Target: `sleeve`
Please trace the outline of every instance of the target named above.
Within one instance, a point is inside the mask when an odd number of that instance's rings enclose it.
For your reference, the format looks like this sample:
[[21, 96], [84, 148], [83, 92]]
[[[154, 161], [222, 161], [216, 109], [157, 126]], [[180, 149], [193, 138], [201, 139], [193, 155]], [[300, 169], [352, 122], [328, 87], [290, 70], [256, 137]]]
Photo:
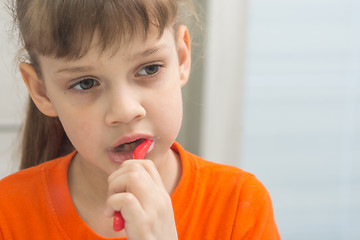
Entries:
[[239, 201], [236, 212], [237, 212], [235, 219], [233, 231], [231, 239], [234, 240], [246, 239], [257, 240], [276, 240], [281, 239], [275, 222], [271, 198], [268, 192], [264, 186], [255, 176], [251, 175], [244, 183], [239, 195]]

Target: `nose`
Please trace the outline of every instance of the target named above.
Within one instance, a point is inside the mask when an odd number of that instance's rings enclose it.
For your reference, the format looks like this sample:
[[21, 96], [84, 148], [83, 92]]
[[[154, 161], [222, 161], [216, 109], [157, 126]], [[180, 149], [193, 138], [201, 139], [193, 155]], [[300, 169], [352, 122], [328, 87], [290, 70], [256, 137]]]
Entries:
[[111, 92], [108, 96], [106, 106], [105, 120], [106, 124], [110, 126], [114, 126], [123, 123], [129, 123], [135, 120], [139, 120], [145, 117], [146, 111], [144, 107], [142, 106], [139, 95], [134, 93], [131, 89], [127, 88], [122, 88], [120, 89], [111, 91]]

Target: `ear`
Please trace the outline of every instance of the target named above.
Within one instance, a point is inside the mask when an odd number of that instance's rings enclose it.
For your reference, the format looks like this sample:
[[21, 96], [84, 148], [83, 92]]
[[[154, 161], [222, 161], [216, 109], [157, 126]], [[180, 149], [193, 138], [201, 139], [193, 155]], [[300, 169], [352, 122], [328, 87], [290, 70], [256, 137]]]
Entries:
[[40, 80], [36, 72], [32, 66], [30, 64], [26, 63], [21, 63], [20, 66], [20, 71], [23, 79], [28, 89], [30, 95], [33, 101], [39, 110], [44, 114], [50, 117], [54, 117], [58, 115], [57, 114], [49, 98], [47, 97], [46, 90], [44, 83], [42, 80]]
[[181, 24], [178, 28], [177, 33], [177, 50], [179, 63], [180, 77], [181, 84], [182, 88], [187, 82], [189, 78], [191, 66], [191, 50], [190, 45], [191, 47], [189, 32], [186, 26], [182, 25]]

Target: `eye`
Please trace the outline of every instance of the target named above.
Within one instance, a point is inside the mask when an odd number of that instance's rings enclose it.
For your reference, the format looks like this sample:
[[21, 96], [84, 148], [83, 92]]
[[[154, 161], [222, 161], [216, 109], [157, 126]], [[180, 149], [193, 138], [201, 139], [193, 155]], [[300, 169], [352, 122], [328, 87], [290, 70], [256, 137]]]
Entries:
[[151, 65], [144, 67], [138, 71], [137, 75], [141, 76], [152, 75], [156, 74], [159, 70], [161, 66], [156, 64], [152, 65]]
[[88, 90], [92, 88], [97, 85], [98, 85], [98, 82], [96, 80], [89, 78], [85, 79], [84, 79], [78, 82], [71, 86], [71, 88], [78, 90]]

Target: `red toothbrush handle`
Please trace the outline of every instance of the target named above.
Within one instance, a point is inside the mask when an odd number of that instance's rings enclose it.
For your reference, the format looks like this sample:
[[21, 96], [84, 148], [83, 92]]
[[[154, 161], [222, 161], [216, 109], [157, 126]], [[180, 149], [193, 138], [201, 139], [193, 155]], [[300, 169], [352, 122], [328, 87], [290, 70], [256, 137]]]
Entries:
[[113, 227], [114, 231], [120, 231], [124, 228], [124, 224], [125, 222], [122, 216], [120, 211], [118, 211], [114, 213]]
[[153, 141], [154, 140], [150, 140], [148, 139], [143, 142], [137, 147], [136, 148], [134, 151], [133, 158], [136, 159], [144, 159], [146, 154], [148, 151]]
[[[150, 147], [153, 141], [154, 140], [146, 140], [140, 144], [134, 151], [133, 158], [136, 159], [144, 159], [146, 154]], [[124, 228], [124, 224], [125, 222], [123, 217], [122, 216], [120, 211], [118, 211], [114, 213], [113, 226], [114, 231], [120, 231]]]

